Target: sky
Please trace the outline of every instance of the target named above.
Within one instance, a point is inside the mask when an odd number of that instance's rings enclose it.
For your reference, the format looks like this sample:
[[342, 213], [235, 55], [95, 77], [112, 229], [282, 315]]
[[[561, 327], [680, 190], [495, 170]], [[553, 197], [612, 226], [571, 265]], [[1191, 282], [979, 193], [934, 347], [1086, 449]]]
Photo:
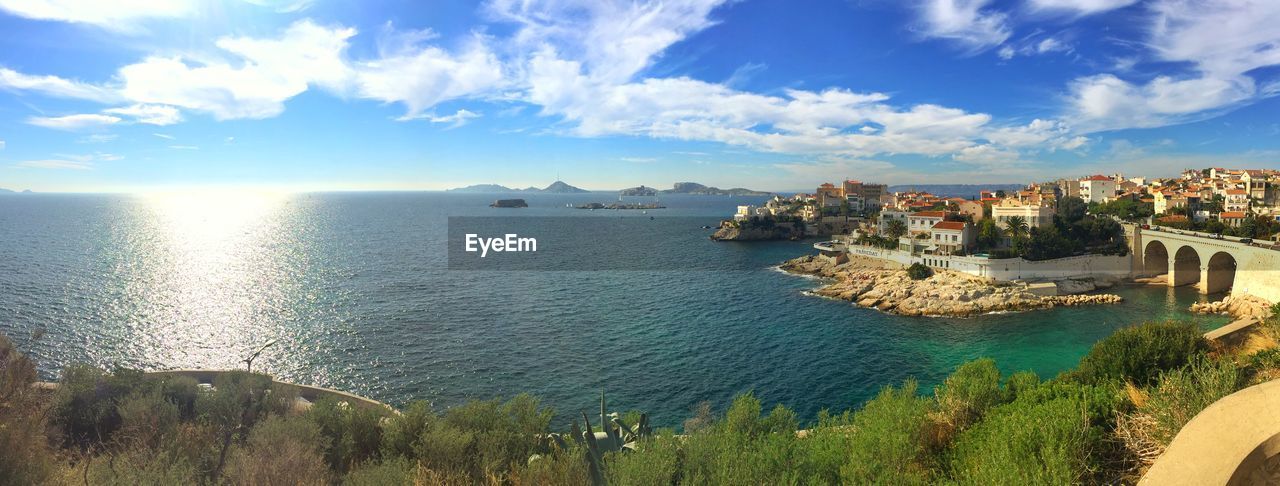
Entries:
[[120, 192], [197, 187], [258, 187], [294, 190], [434, 190], [480, 183], [543, 187], [557, 178], [589, 190], [668, 185], [680, 181], [768, 190], [809, 190], [822, 182], [849, 178], [893, 184], [1018, 183], [1098, 173], [1169, 177], [1188, 167], [1280, 168], [1280, 4], [1274, 0], [664, 0], [329, 1], [325, 0], [0, 0], [0, 188], [79, 192]]

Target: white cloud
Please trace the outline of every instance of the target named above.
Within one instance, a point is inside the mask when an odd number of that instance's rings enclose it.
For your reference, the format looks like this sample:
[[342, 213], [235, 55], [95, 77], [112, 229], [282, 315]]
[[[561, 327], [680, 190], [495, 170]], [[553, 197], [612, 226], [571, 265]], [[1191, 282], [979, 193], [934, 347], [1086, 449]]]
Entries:
[[1084, 130], [1100, 130], [1136, 127], [1156, 127], [1204, 119], [1275, 94], [1268, 87], [1258, 88], [1254, 70], [1280, 64], [1280, 21], [1280, 2], [1268, 0], [1157, 0], [1149, 6], [1153, 14], [1146, 43], [1159, 61], [1189, 64], [1193, 70], [1190, 74], [1179, 76], [1162, 75], [1143, 83], [1133, 83], [1107, 73], [1079, 78], [1069, 84], [1069, 115], [1075, 126]]
[[727, 0], [647, 0], [637, 1], [615, 0], [493, 0], [487, 9], [499, 19], [518, 23], [521, 27], [514, 40], [526, 52], [538, 52], [554, 46], [567, 57], [581, 60], [585, 70], [598, 80], [613, 82], [625, 82], [647, 67], [668, 47], [693, 33], [715, 25], [709, 14]]
[[279, 38], [259, 39], [243, 37], [220, 38], [215, 44], [220, 48], [239, 57], [236, 63], [217, 61], [192, 63], [182, 57], [150, 57], [141, 62], [120, 68], [118, 76], [123, 82], [120, 92], [125, 97], [138, 103], [170, 105], [208, 113], [220, 120], [243, 118], [259, 119], [276, 116], [284, 110], [283, 102], [302, 93], [313, 84], [340, 91], [349, 77], [348, 68], [342, 58], [348, 39], [356, 33], [354, 29], [341, 27], [326, 28], [306, 20], [293, 23]]
[[6, 143], [4, 140], [0, 140], [0, 150], [4, 150], [6, 147]]
[[1029, 6], [1035, 10], [1061, 12], [1082, 16], [1096, 14], [1129, 6], [1135, 4], [1139, 0], [1029, 0]]
[[1010, 37], [1011, 31], [1005, 14], [986, 8], [992, 0], [926, 0], [919, 5], [918, 29], [926, 37], [958, 41], [964, 49], [971, 52], [978, 52], [1001, 44]]
[[461, 53], [454, 54], [437, 47], [430, 47], [400, 50], [378, 59], [359, 63], [356, 68], [356, 91], [360, 97], [391, 103], [403, 102], [407, 110], [405, 117], [414, 118], [424, 110], [444, 101], [487, 94], [502, 86], [505, 81], [501, 63], [478, 37]]
[[1015, 42], [1010, 42], [1001, 46], [997, 53], [1001, 59], [1009, 60], [1017, 56], [1030, 56], [1061, 52], [1067, 53], [1072, 52], [1073, 48], [1069, 42], [1061, 37], [1033, 35]]
[[160, 133], [152, 133], [153, 136], [164, 139], [169, 140], [176, 140], [176, 137], [175, 137], [171, 135]]
[[172, 106], [162, 105], [152, 105], [137, 104], [125, 107], [107, 109], [103, 111], [105, 113], [132, 117], [135, 121], [139, 123], [163, 126], [175, 124], [182, 121], [182, 116], [178, 109]]
[[89, 128], [94, 128], [112, 125], [121, 121], [119, 117], [97, 114], [76, 114], [58, 117], [29, 117], [26, 122], [31, 125], [60, 130], [77, 130]]
[[244, 0], [245, 2], [274, 10], [279, 13], [287, 13], [303, 11], [310, 7], [314, 0]]
[[76, 143], [106, 143], [115, 140], [119, 136], [115, 134], [91, 134], [77, 139]]
[[1093, 131], [1124, 128], [1149, 128], [1204, 119], [1220, 114], [1222, 110], [1230, 109], [1254, 98], [1256, 90], [1253, 80], [1245, 76], [1238, 76], [1228, 79], [1205, 77], [1182, 79], [1160, 76], [1143, 85], [1127, 82], [1108, 73], [1075, 80], [1069, 86], [1072, 116], [1076, 119], [1073, 124], [1084, 131]]
[[93, 164], [82, 162], [65, 160], [49, 159], [43, 160], [33, 160], [17, 162], [13, 167], [22, 168], [45, 169], [62, 169], [85, 170], [89, 170], [93, 168]]
[[452, 115], [439, 116], [432, 114], [423, 114], [412, 116], [405, 115], [396, 119], [399, 121], [422, 120], [426, 120], [432, 123], [439, 123], [450, 124], [449, 128], [455, 128], [464, 125], [471, 119], [480, 118], [480, 114], [463, 109], [460, 109]]
[[91, 24], [114, 30], [130, 30], [136, 21], [148, 18], [171, 18], [188, 16], [196, 12], [196, 2], [192, 0], [115, 0], [109, 1], [87, 0], [0, 0], [0, 9], [14, 15], [32, 19]]
[[199, 150], [199, 146], [187, 145], [170, 145], [169, 148], [179, 150]]
[[5, 68], [0, 67], [0, 88], [19, 90], [33, 91], [48, 95], [59, 97], [82, 99], [107, 103], [118, 100], [119, 96], [110, 89], [54, 76], [34, 76], [21, 73]]

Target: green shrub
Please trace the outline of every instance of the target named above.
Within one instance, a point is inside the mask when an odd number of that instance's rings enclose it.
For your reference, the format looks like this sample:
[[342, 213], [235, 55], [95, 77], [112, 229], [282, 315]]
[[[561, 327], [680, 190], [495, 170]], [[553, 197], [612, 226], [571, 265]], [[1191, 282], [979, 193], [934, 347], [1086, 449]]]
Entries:
[[17, 350], [5, 336], [0, 335], [0, 482], [15, 484], [43, 484], [55, 471], [55, 458], [45, 434], [46, 427], [44, 397], [29, 387], [36, 379], [35, 363]]
[[58, 391], [53, 399], [54, 403], [50, 420], [61, 432], [64, 446], [76, 445], [85, 448], [96, 443], [108, 443], [112, 438], [112, 434], [122, 425], [117, 406], [128, 396], [136, 392], [145, 392], [154, 387], [154, 381], [145, 379], [140, 371], [119, 369], [110, 374], [93, 367], [81, 365], [70, 365], [64, 371]]
[[1023, 394], [1038, 387], [1041, 382], [1040, 378], [1035, 372], [1029, 371], [1023, 371], [1012, 374], [1008, 379], [1005, 385], [1005, 391], [1007, 395], [1007, 400], [1011, 401], [1018, 398]]
[[984, 358], [963, 364], [935, 389], [935, 398], [938, 410], [946, 424], [957, 429], [964, 429], [977, 420], [991, 407], [1004, 401], [1005, 394], [1000, 387], [1000, 373], [992, 359]]
[[934, 272], [927, 266], [917, 262], [918, 263], [912, 263], [907, 269], [908, 276], [913, 280], [922, 280], [930, 277]]
[[948, 471], [960, 484], [1075, 484], [1090, 482], [1100, 467], [1106, 428], [1112, 423], [1116, 408], [1122, 399], [1118, 389], [1110, 385], [1094, 386], [1062, 381], [1052, 381], [1019, 390], [1017, 398], [1009, 403], [992, 408], [981, 421], [959, 435], [947, 455]]
[[609, 485], [634, 485], [639, 486], [673, 484], [679, 476], [680, 445], [679, 440], [669, 433], [643, 439], [633, 451], [622, 453], [610, 453], [606, 459], [605, 478]]
[[330, 472], [320, 452], [326, 443], [317, 424], [303, 418], [287, 418], [272, 416], [263, 420], [250, 432], [245, 445], [233, 454], [228, 464], [226, 477], [232, 485], [308, 484], [328, 484], [330, 477]]
[[379, 422], [383, 414], [376, 411], [352, 406], [347, 403], [330, 398], [325, 398], [315, 403], [304, 416], [316, 425], [320, 434], [325, 438], [324, 457], [330, 466], [336, 471], [345, 472], [360, 464], [377, 458], [382, 441], [382, 432]]
[[519, 394], [505, 403], [499, 400], [477, 401], [449, 409], [444, 415], [443, 425], [447, 426], [450, 432], [438, 435], [442, 441], [441, 446], [447, 449], [461, 445], [470, 437], [471, 449], [467, 452], [470, 472], [477, 478], [494, 471], [506, 470], [510, 464], [525, 461], [538, 450], [540, 443], [539, 437], [547, 433], [553, 411], [546, 408], [540, 408], [538, 400], [527, 394]]
[[376, 463], [368, 463], [360, 466], [349, 472], [343, 480], [343, 484], [347, 486], [374, 486], [397, 485], [413, 485], [417, 476], [417, 466], [414, 462], [404, 458], [386, 459]]
[[440, 420], [426, 401], [417, 401], [411, 403], [402, 410], [401, 414], [388, 417], [382, 426], [383, 431], [382, 440], [382, 457], [387, 458], [401, 457], [408, 458], [415, 457], [415, 445], [426, 432]]
[[858, 484], [925, 484], [930, 481], [932, 460], [925, 446], [925, 439], [930, 425], [926, 416], [930, 409], [929, 401], [917, 396], [917, 383], [909, 380], [900, 388], [886, 387], [873, 399], [853, 415], [851, 424], [854, 431], [851, 437], [846, 463], [841, 469], [842, 482]]
[[1237, 391], [1244, 383], [1243, 373], [1230, 361], [1213, 361], [1202, 358], [1185, 367], [1163, 373], [1155, 387], [1151, 389], [1145, 402], [1138, 410], [1155, 418], [1150, 436], [1165, 445], [1170, 443], [1179, 430], [1197, 414], [1219, 399]]
[[694, 484], [783, 484], [801, 482], [804, 471], [795, 465], [805, 458], [796, 438], [794, 413], [784, 407], [778, 406], [767, 416], [761, 417], [761, 402], [748, 392], [736, 397], [723, 419], [685, 439], [682, 450], [683, 454], [680, 482]]
[[1208, 345], [1195, 325], [1190, 323], [1162, 322], [1144, 324], [1119, 330], [1096, 344], [1082, 360], [1076, 370], [1068, 375], [1072, 378], [1085, 384], [1095, 384], [1105, 380], [1128, 380], [1141, 386], [1147, 386], [1155, 381], [1160, 372], [1184, 366], [1194, 358], [1208, 350]]
[[162, 441], [173, 434], [180, 420], [179, 407], [166, 399], [159, 389], [148, 393], [136, 393], [123, 399], [117, 409], [121, 424], [116, 434], [123, 443], [148, 449], [158, 447]]
[[181, 420], [191, 420], [195, 418], [196, 412], [196, 403], [202, 391], [198, 382], [194, 378], [183, 376], [175, 376], [162, 379], [161, 388], [164, 399], [176, 405]]

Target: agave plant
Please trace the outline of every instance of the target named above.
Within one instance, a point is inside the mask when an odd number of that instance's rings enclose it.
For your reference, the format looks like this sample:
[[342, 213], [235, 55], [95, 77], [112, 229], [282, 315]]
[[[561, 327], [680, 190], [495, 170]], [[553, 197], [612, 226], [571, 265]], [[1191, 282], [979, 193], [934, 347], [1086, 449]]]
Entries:
[[[584, 446], [593, 484], [599, 485], [603, 484], [603, 458], [606, 453], [633, 450], [639, 440], [650, 435], [651, 431], [647, 415], [642, 413], [635, 424], [627, 424], [617, 412], [611, 413], [607, 412], [604, 392], [602, 390], [600, 402], [600, 431], [595, 431], [587, 414], [582, 412], [583, 424], [581, 428], [576, 420], [572, 422], [569, 437], [577, 443]], [[567, 448], [567, 444], [561, 434], [549, 434], [546, 439], [563, 449]]]

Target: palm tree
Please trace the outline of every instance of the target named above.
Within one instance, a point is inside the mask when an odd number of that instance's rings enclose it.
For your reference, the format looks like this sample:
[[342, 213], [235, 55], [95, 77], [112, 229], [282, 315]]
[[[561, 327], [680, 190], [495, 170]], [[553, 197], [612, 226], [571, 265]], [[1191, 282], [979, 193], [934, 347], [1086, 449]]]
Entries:
[[1011, 237], [1016, 238], [1026, 233], [1028, 229], [1028, 226], [1024, 218], [1020, 216], [1011, 216], [1006, 221], [1006, 227]]
[[908, 229], [905, 223], [900, 219], [894, 219], [887, 223], [886, 228], [886, 234], [890, 239], [896, 240], [907, 233]]

